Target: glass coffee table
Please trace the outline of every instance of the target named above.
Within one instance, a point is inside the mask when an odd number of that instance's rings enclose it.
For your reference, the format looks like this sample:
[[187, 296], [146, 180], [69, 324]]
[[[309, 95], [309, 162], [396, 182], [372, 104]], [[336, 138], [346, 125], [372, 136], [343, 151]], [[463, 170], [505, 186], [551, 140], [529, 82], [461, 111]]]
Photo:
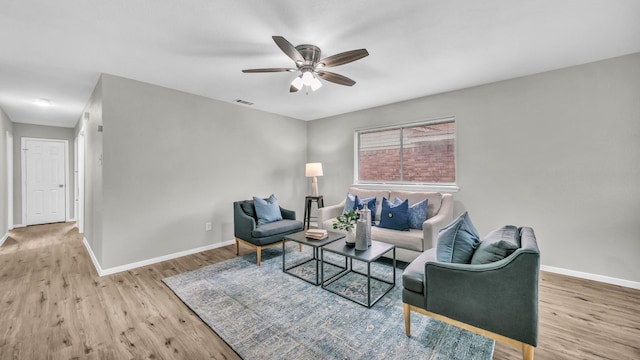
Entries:
[[[373, 240], [371, 246], [366, 250], [356, 250], [355, 247], [347, 247], [344, 238], [325, 245], [322, 248], [320, 266], [320, 280], [322, 288], [361, 305], [370, 308], [385, 295], [395, 286], [396, 272], [396, 252], [395, 245]], [[371, 264], [390, 251], [393, 251], [392, 266], [392, 279], [390, 280], [372, 275], [371, 270]], [[357, 293], [345, 288], [345, 284], [339, 284], [339, 280], [344, 277], [354, 275], [358, 275], [366, 278], [367, 285], [365, 297], [366, 301], [358, 299], [354, 296]], [[324, 277], [324, 260], [328, 253], [336, 254], [345, 257], [345, 269], [325, 280]], [[366, 263], [366, 272], [355, 270], [353, 266], [353, 259], [365, 263]], [[373, 300], [372, 298], [372, 280], [377, 281], [378, 294]], [[380, 265], [381, 269], [389, 267]]]
[[[333, 242], [345, 238], [344, 234], [328, 231], [328, 237], [324, 239], [318, 240], [306, 237], [305, 235], [305, 231], [295, 233], [284, 236], [283, 247], [283, 272], [299, 278], [308, 282], [314, 285], [320, 285], [320, 273], [319, 269], [321, 260], [320, 253], [322, 247]], [[308, 246], [312, 248], [312, 254], [311, 258], [306, 258], [302, 260], [299, 260], [292, 265], [288, 265], [286, 262], [286, 249], [285, 245], [286, 241], [292, 241], [300, 244], [300, 250], [302, 250], [301, 246], [304, 245]], [[311, 267], [315, 266], [315, 271], [311, 277], [315, 276], [315, 281], [301, 276], [294, 271], [303, 267], [312, 262]], [[346, 260], [345, 265], [329, 264], [337, 267], [341, 270], [344, 270], [346, 266]]]

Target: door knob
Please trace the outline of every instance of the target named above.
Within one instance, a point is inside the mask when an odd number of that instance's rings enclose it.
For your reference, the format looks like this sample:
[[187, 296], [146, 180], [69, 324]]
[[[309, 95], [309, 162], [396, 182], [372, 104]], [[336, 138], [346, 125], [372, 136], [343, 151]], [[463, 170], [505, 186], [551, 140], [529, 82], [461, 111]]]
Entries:
[[60, 183], [59, 188], [63, 188], [64, 186], [65, 185], [61, 184]]

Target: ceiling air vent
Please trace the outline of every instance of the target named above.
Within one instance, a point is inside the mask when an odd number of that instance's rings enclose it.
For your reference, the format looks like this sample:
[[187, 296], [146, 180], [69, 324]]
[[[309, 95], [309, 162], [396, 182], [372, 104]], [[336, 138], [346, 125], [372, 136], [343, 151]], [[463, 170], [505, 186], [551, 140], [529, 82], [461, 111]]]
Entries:
[[237, 99], [233, 100], [233, 102], [238, 103], [245, 105], [246, 105], [250, 106], [254, 104], [254, 103], [240, 99]]

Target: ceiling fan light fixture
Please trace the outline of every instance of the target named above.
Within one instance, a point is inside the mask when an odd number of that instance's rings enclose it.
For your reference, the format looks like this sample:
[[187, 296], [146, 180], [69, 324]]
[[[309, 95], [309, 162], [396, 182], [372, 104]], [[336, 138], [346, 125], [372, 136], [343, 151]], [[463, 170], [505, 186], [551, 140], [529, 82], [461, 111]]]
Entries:
[[353, 86], [356, 82], [345, 76], [331, 72], [324, 71], [324, 68], [333, 67], [353, 62], [369, 55], [366, 49], [360, 49], [348, 51], [327, 57], [321, 59], [321, 49], [315, 45], [305, 44], [295, 46], [281, 36], [271, 36], [276, 44], [284, 54], [294, 61], [296, 68], [271, 68], [249, 69], [242, 70], [243, 73], [295, 72], [300, 70], [300, 76], [296, 77], [292, 82], [289, 90], [291, 93], [299, 91], [306, 87], [308, 92], [309, 87], [313, 92], [324, 85], [318, 78], [340, 85], [349, 86]]
[[302, 88], [304, 85], [303, 80], [301, 76], [298, 76], [292, 81], [291, 86], [297, 89], [298, 90], [302, 89]]
[[322, 87], [322, 84], [318, 78], [314, 77], [313, 78], [310, 86], [313, 92], [314, 91], [315, 91], [321, 87]]
[[314, 79], [314, 77], [311, 71], [304, 71], [302, 75], [302, 80], [305, 86], [311, 86], [312, 83]]

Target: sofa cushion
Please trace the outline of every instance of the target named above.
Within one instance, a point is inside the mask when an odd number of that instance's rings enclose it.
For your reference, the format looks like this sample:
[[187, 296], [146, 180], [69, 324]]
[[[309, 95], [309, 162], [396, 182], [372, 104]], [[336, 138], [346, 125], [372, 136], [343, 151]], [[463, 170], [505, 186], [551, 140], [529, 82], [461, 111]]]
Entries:
[[398, 204], [394, 204], [386, 198], [383, 198], [382, 205], [382, 209], [379, 223], [377, 226], [385, 228], [403, 231], [409, 231], [409, 224], [408, 220], [409, 212], [408, 201], [406, 200]]
[[255, 196], [253, 198], [256, 212], [258, 219], [258, 225], [267, 224], [276, 221], [282, 220], [282, 217], [279, 205], [275, 196], [272, 194], [269, 198], [265, 199], [260, 198]]
[[464, 212], [450, 224], [439, 231], [437, 243], [437, 258], [439, 262], [456, 263], [470, 263], [473, 254], [480, 241], [477, 231], [473, 225], [467, 212]]
[[252, 233], [252, 236], [257, 238], [266, 237], [293, 231], [301, 230], [301, 222], [296, 220], [291, 220], [286, 219], [282, 220], [260, 225], [255, 228]]
[[471, 258], [471, 264], [484, 264], [502, 260], [520, 247], [520, 234], [517, 227], [512, 225], [506, 225], [489, 233], [481, 242]]
[[[409, 206], [409, 214], [408, 216], [409, 228], [423, 230], [423, 224], [427, 219], [427, 213], [428, 199], [425, 198], [421, 201], [415, 204]], [[395, 197], [394, 204], [398, 204], [402, 202], [401, 198]]]
[[407, 289], [420, 294], [424, 293], [424, 286], [425, 264], [428, 262], [437, 262], [436, 248], [432, 248], [421, 254], [408, 265], [403, 272], [402, 281], [403, 287]]
[[396, 245], [396, 247], [421, 252], [424, 250], [423, 245], [423, 231], [414, 229], [410, 229], [407, 231], [400, 232], [396, 230], [374, 226], [371, 227], [371, 236], [372, 240], [380, 241]]
[[401, 199], [409, 199], [409, 206], [416, 204], [424, 199], [428, 199], [427, 216], [429, 218], [433, 217], [439, 212], [442, 202], [443, 194], [436, 192], [420, 192], [398, 191], [391, 191], [389, 198], [393, 199], [393, 198], [397, 197]]

